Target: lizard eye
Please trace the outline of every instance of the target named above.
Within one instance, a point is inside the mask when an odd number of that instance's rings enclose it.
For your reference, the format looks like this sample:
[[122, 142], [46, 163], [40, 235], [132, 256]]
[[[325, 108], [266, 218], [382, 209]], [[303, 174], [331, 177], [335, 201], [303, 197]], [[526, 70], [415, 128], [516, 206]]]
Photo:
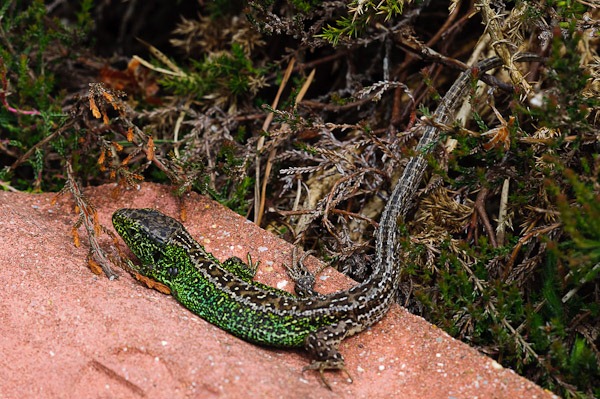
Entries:
[[167, 271], [168, 271], [169, 275], [173, 276], [174, 278], [178, 273], [178, 269], [175, 267], [169, 267]]

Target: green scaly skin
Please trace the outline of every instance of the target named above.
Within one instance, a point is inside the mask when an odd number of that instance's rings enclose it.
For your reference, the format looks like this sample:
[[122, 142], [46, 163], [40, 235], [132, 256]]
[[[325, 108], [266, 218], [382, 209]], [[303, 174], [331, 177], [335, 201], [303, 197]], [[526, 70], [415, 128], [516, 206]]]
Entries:
[[141, 262], [140, 266], [132, 265], [134, 270], [167, 286], [178, 301], [194, 313], [215, 325], [245, 340], [258, 344], [280, 347], [302, 347], [307, 335], [321, 327], [332, 323], [334, 318], [327, 315], [297, 317], [291, 310], [297, 305], [298, 298], [285, 291], [252, 281], [255, 271], [236, 257], [223, 262], [219, 261], [192, 238], [181, 223], [157, 211], [150, 209], [121, 209], [113, 214], [113, 224], [128, 246]]
[[247, 341], [263, 345], [288, 348], [303, 347], [311, 354], [315, 361], [304, 369], [318, 369], [325, 385], [329, 387], [323, 376], [323, 371], [329, 369], [345, 370], [343, 356], [336, 350], [343, 339], [363, 330], [381, 319], [395, 300], [395, 286], [397, 274], [394, 268], [386, 268], [364, 282], [347, 290], [328, 295], [320, 295], [313, 291], [314, 277], [299, 263], [290, 272], [290, 276], [295, 279], [297, 297], [281, 290], [252, 281], [255, 271], [253, 267], [243, 263], [236, 257], [223, 262], [219, 261], [192, 238], [181, 223], [153, 209], [120, 209], [113, 214], [113, 225], [128, 246], [140, 261], [141, 265], [129, 264], [132, 269], [167, 286], [178, 301], [194, 313], [215, 325]]

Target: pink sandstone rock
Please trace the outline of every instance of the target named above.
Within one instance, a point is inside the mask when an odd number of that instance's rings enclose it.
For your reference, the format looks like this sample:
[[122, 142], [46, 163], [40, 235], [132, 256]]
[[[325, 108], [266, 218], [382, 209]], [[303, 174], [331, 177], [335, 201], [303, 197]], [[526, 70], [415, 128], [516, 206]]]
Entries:
[[[349, 383], [343, 373], [326, 373], [333, 391], [326, 390], [316, 372], [301, 373], [310, 360], [303, 351], [269, 349], [246, 343], [200, 319], [181, 306], [171, 297], [147, 288], [120, 270], [121, 277], [114, 281], [92, 274], [86, 264], [87, 245], [84, 229], [80, 229], [82, 248], [74, 248], [70, 229], [77, 218], [73, 211], [73, 201], [66, 195], [60, 198], [57, 205], [51, 205], [53, 194], [28, 194], [0, 192], [0, 337], [0, 398], [259, 398], [549, 398], [553, 395], [453, 338], [429, 323], [397, 306], [379, 323], [370, 329], [343, 342], [340, 348], [355, 382]], [[261, 263], [257, 280], [291, 291], [293, 287], [281, 265], [291, 260], [292, 246], [205, 197], [192, 194], [183, 199], [189, 220], [184, 223], [193, 236], [221, 259], [236, 255], [244, 259], [248, 252]], [[97, 208], [102, 225], [112, 228], [110, 221], [111, 213], [120, 207], [153, 207], [177, 218], [180, 204], [165, 186], [144, 183], [139, 190], [126, 190], [116, 199], [110, 198], [114, 185], [87, 189], [86, 194]], [[318, 278], [317, 291], [330, 292], [350, 287], [353, 282], [328, 268]], [[105, 235], [101, 243], [108, 252], [114, 252], [111, 240]], [[308, 266], [317, 267], [319, 262], [312, 259]]]

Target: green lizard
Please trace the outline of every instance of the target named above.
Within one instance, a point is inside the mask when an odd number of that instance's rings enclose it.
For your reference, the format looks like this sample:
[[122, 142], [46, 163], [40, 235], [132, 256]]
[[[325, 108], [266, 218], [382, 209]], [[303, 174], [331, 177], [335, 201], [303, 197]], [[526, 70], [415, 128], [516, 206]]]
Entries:
[[327, 369], [338, 369], [345, 370], [343, 356], [336, 350], [341, 341], [381, 319], [395, 299], [396, 273], [394, 268], [390, 268], [389, 273], [382, 273], [348, 290], [328, 295], [317, 294], [311, 289], [315, 279], [299, 262], [290, 274], [296, 281], [296, 295], [252, 281], [255, 271], [253, 266], [244, 264], [236, 257], [221, 263], [201, 245], [193, 239], [181, 223], [153, 209], [120, 209], [113, 214], [113, 225], [128, 246], [141, 262], [141, 266], [130, 264], [132, 269], [167, 286], [178, 301], [194, 313], [215, 325], [247, 341], [263, 345], [288, 348], [305, 347], [316, 360], [305, 369], [318, 369], [324, 382], [329, 387], [323, 376], [323, 371]]

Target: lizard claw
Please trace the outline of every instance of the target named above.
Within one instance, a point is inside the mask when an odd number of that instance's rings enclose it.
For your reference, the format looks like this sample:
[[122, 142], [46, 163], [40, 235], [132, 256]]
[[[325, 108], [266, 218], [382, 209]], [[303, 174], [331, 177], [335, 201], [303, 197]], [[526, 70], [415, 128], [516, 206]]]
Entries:
[[345, 366], [344, 361], [334, 360], [328, 360], [324, 361], [313, 361], [310, 365], [303, 367], [302, 372], [303, 373], [308, 370], [318, 370], [322, 381], [329, 390], [333, 390], [325, 378], [324, 371], [327, 370], [340, 370], [344, 372], [347, 376], [350, 383], [352, 383], [353, 379]]

